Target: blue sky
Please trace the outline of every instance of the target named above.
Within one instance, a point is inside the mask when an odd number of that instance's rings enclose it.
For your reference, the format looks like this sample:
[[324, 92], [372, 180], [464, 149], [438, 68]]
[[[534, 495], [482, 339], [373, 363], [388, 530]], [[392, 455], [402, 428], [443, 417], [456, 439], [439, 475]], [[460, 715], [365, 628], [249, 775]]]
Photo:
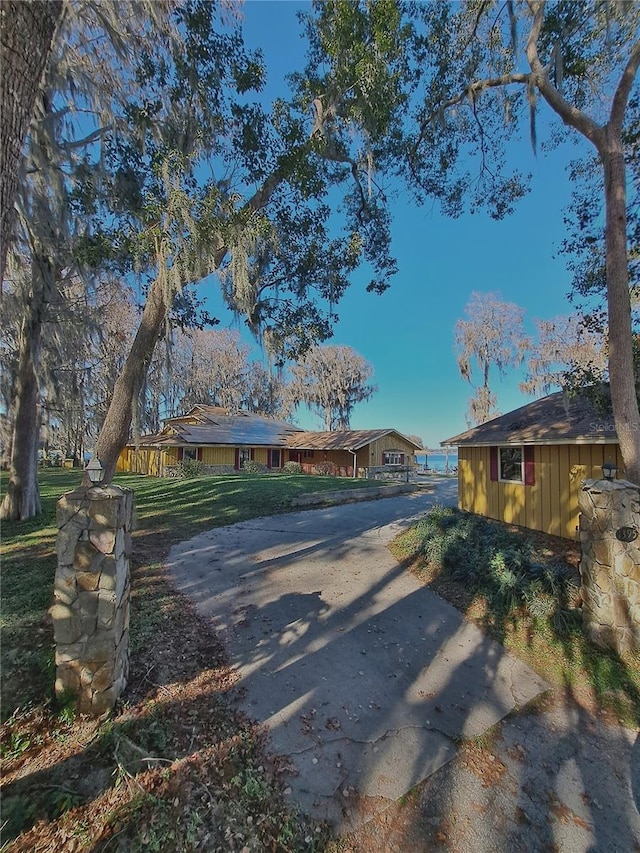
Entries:
[[[564, 235], [563, 210], [569, 204], [571, 189], [565, 165], [576, 152], [574, 145], [535, 157], [526, 139], [511, 151], [522, 171], [532, 173], [531, 193], [518, 204], [515, 214], [501, 222], [495, 222], [482, 212], [453, 220], [442, 216], [436, 206], [417, 207], [411, 199], [393, 201], [393, 251], [400, 269], [387, 293], [380, 295], [366, 293], [367, 270], [354, 274], [351, 287], [337, 308], [340, 319], [331, 343], [351, 346], [373, 364], [378, 391], [369, 402], [358, 404], [352, 417], [351, 428], [395, 428], [406, 434], [417, 434], [431, 447], [466, 428], [465, 411], [473, 389], [458, 374], [453, 344], [454, 327], [473, 291], [500, 292], [505, 300], [515, 302], [526, 310], [529, 328], [534, 317], [550, 318], [571, 311], [567, 298], [570, 282], [565, 259], [557, 253]], [[244, 30], [247, 46], [262, 48], [268, 69], [267, 95], [270, 99], [285, 92], [284, 75], [302, 65], [304, 46], [295, 12], [306, 5], [284, 0], [249, 0], [244, 7]], [[496, 375], [493, 384], [502, 413], [529, 401], [517, 390], [521, 375], [515, 371], [501, 382]], [[239, 326], [216, 297], [210, 303], [223, 325]], [[297, 419], [301, 426], [312, 429], [322, 428], [318, 418], [300, 409]]]

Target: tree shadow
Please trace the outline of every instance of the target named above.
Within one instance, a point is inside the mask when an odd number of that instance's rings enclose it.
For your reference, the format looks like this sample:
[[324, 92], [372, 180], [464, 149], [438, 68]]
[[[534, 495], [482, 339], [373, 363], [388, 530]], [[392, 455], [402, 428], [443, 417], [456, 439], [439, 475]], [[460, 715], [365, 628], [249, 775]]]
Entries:
[[[483, 739], [464, 744], [460, 755], [417, 788], [401, 807], [392, 807], [385, 823], [388, 828], [387, 838], [402, 849], [423, 850], [471, 849], [478, 850], [543, 850], [552, 849], [625, 850], [640, 849], [640, 817], [637, 806], [637, 792], [640, 787], [639, 745], [635, 732], [618, 724], [617, 715], [640, 715], [640, 692], [628, 662], [613, 652], [600, 651], [587, 643], [579, 621], [562, 618], [547, 620], [544, 629], [565, 656], [562, 687], [547, 695], [548, 701], [509, 716]], [[511, 637], [523, 613], [506, 610], [503, 597], [489, 595], [486, 588], [474, 594], [472, 585], [462, 591], [453, 589], [446, 572], [426, 571], [429, 582], [468, 611], [482, 628], [501, 641]], [[575, 672], [579, 667], [591, 688], [588, 697], [579, 689]], [[364, 829], [357, 837], [364, 850], [376, 835]], [[531, 622], [528, 641], [532, 648], [541, 625]], [[539, 647], [536, 652], [541, 673], [557, 661], [541, 659]], [[455, 547], [452, 554], [459, 560], [460, 552]]]
[[[296, 523], [277, 542], [258, 542], [266, 531], [242, 527], [193, 540], [186, 549], [171, 553], [177, 586], [210, 616], [228, 645], [231, 662], [240, 674], [239, 688], [246, 712], [267, 724], [273, 749], [291, 757], [299, 777], [291, 781], [297, 801], [311, 813], [347, 828], [363, 818], [364, 812], [381, 810], [452, 757], [457, 739], [477, 735], [538, 691], [533, 673], [514, 687], [513, 662], [500, 646], [462, 618], [457, 611], [422, 587], [381, 546], [374, 532], [357, 538], [316, 528], [301, 531]], [[224, 554], [224, 567], [213, 567]]]

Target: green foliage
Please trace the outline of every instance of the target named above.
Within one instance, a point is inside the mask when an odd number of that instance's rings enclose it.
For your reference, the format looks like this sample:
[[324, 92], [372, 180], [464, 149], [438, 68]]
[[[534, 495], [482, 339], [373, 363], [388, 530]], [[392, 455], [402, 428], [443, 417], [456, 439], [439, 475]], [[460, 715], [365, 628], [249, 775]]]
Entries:
[[507, 616], [524, 611], [538, 618], [552, 618], [560, 611], [568, 608], [575, 597], [576, 588], [570, 572], [566, 566], [545, 566], [534, 562], [531, 543], [519, 533], [513, 533], [483, 518], [451, 508], [436, 507], [412, 530], [406, 546], [401, 536], [402, 548], [409, 546], [417, 553], [421, 554], [431, 567], [443, 572], [475, 593], [486, 597], [493, 610]]
[[245, 460], [243, 464], [243, 472], [248, 474], [255, 475], [259, 474], [264, 473], [266, 469], [264, 464], [258, 462], [254, 460]]
[[197, 460], [188, 458], [180, 461], [177, 467], [178, 471], [178, 476], [182, 478], [195, 478], [201, 476], [203, 472], [203, 463]]
[[287, 461], [284, 465], [282, 470], [284, 474], [295, 475], [302, 473], [302, 468], [301, 463], [294, 461]]
[[420, 577], [427, 578], [436, 591], [448, 598], [453, 581], [456, 591], [453, 603], [460, 607], [461, 595], [469, 612], [487, 631], [548, 678], [564, 687], [575, 684], [592, 689], [603, 706], [613, 709], [621, 721], [633, 726], [640, 724], [640, 658], [621, 659], [618, 655], [595, 647], [586, 636], [579, 607], [579, 587], [576, 573], [565, 563], [550, 559], [541, 547], [523, 532], [509, 530], [505, 525], [451, 508], [435, 507], [430, 513], [398, 537], [394, 545], [395, 556], [414, 560], [414, 572]]
[[29, 749], [31, 745], [31, 738], [17, 731], [11, 733], [8, 743], [2, 742], [0, 745], [0, 757], [7, 759], [17, 758]]

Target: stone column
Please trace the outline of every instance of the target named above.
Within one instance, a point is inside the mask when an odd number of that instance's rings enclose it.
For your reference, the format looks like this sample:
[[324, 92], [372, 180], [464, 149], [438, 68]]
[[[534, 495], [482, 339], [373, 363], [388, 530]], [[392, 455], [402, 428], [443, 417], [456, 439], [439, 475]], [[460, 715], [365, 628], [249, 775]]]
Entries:
[[133, 517], [133, 491], [112, 485], [102, 487], [81, 488], [65, 494], [57, 503], [57, 567], [54, 590], [54, 602], [51, 609], [56, 647], [56, 695], [67, 693], [77, 697], [78, 712], [99, 716], [112, 708], [125, 686], [128, 675], [128, 662], [131, 534]]
[[601, 647], [611, 648], [622, 653], [633, 650], [640, 650], [640, 487], [627, 481], [585, 480], [579, 493], [581, 557], [580, 570], [583, 620], [590, 640]]

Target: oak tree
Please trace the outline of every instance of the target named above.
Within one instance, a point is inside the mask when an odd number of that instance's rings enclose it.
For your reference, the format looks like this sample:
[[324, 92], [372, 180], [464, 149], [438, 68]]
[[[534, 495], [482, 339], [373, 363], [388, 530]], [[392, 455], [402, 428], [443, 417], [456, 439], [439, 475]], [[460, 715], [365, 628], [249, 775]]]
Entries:
[[299, 363], [291, 368], [291, 380], [288, 387], [288, 392], [294, 405], [304, 404], [316, 412], [323, 418], [325, 431], [348, 430], [353, 409], [357, 403], [369, 399], [377, 389], [370, 383], [373, 373], [373, 368], [370, 363], [349, 346], [324, 345], [314, 347], [303, 357]]
[[[640, 63], [640, 7], [633, 3], [545, 2], [541, 0], [501, 3], [472, 1], [459, 4], [437, 4], [417, 8], [430, 58], [424, 69], [413, 131], [409, 138], [409, 173], [416, 191], [439, 196], [457, 212], [467, 196], [476, 207], [487, 205], [495, 217], [505, 216], [526, 189], [526, 176], [505, 168], [505, 141], [526, 127], [533, 146], [538, 147], [542, 106], [555, 121], [551, 142], [565, 133], [591, 146], [598, 160], [600, 199], [604, 204], [604, 230], [609, 372], [613, 415], [628, 478], [640, 483], [640, 416], [634, 378], [627, 231], [627, 170], [633, 147], [628, 143], [633, 126], [637, 128], [639, 101], [633, 87]], [[469, 163], [475, 160], [480, 169], [473, 174]]]
[[474, 363], [482, 378], [468, 404], [467, 419], [469, 425], [481, 424], [498, 415], [496, 394], [490, 387], [491, 368], [495, 368], [502, 376], [510, 367], [518, 366], [522, 361], [529, 342], [523, 328], [524, 310], [515, 304], [503, 301], [499, 294], [474, 292], [465, 308], [466, 319], [458, 320], [455, 330], [455, 342], [459, 372], [464, 379], [473, 385]]

